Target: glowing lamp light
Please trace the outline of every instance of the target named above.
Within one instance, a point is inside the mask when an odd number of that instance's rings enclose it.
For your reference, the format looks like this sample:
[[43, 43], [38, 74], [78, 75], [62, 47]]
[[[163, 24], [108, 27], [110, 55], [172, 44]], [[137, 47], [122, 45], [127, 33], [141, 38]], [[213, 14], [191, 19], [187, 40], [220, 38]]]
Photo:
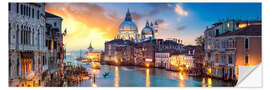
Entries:
[[98, 86], [94, 83], [93, 85], [92, 83], [92, 87], [96, 87]]
[[146, 65], [147, 69], [150, 65], [148, 62]]
[[186, 64], [186, 68], [189, 68], [189, 66], [190, 65]]
[[229, 22], [228, 24], [227, 22], [227, 28], [231, 27], [230, 26]]
[[211, 75], [211, 68], [209, 68], [207, 70], [209, 75], [210, 73]]
[[118, 64], [118, 60], [115, 60], [115, 64]]
[[95, 73], [96, 73], [96, 70], [94, 68], [92, 72]]
[[180, 71], [184, 71], [184, 68], [183, 67], [179, 67]]
[[240, 28], [243, 28], [247, 26], [247, 24], [239, 24], [238, 27], [238, 28], [242, 29]]

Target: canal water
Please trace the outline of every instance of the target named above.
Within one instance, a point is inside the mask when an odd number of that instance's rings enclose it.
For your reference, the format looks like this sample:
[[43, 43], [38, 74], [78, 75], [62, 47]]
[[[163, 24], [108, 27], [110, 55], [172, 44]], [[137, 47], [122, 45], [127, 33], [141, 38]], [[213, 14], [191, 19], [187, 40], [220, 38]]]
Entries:
[[[189, 76], [184, 73], [170, 71], [164, 70], [166, 69], [152, 68], [148, 68], [132, 66], [119, 66], [103, 65], [102, 64], [100, 69], [93, 69], [92, 70], [91, 65], [82, 65], [87, 68], [89, 74], [95, 75], [95, 81], [93, 78], [89, 80], [86, 80], [81, 82], [77, 85], [75, 86], [84, 87], [232, 87], [232, 86], [231, 82], [226, 82], [222, 80], [212, 78], [202, 77], [193, 77]], [[104, 78], [104, 73], [105, 73], [108, 72], [110, 74], [105, 77]]]

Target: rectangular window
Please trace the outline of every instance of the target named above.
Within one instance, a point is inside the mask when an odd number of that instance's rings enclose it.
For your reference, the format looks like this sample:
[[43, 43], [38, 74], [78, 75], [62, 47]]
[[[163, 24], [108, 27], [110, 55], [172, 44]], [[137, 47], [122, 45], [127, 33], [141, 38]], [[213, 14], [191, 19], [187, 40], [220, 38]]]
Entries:
[[25, 15], [25, 6], [23, 4], [22, 10], [23, 8], [22, 13], [23, 11], [22, 15]]
[[28, 12], [28, 7], [26, 7], [26, 16], [30, 16], [28, 14], [29, 10]]
[[28, 16], [31, 17], [31, 9], [32, 8], [28, 7]]
[[34, 18], [34, 8], [32, 8], [32, 18]]
[[21, 5], [20, 7], [21, 11], [20, 9], [21, 15], [23, 15], [23, 5]]
[[10, 36], [11, 38], [10, 34], [11, 28], [11, 24], [9, 23], [8, 29], [9, 27], [8, 34], [9, 39], [8, 40], [10, 46], [10, 38], [11, 40]]
[[218, 63], [218, 58], [219, 60], [218, 54], [216, 54], [216, 63]]
[[248, 49], [249, 47], [249, 39], [247, 37], [245, 40], [245, 48]]
[[11, 3], [8, 3], [8, 9], [10, 12], [11, 8]]
[[16, 36], [16, 45], [19, 45], [19, 36], [18, 38], [19, 32], [19, 26], [17, 24]]
[[245, 61], [244, 62], [245, 64], [249, 64], [249, 56], [247, 54], [245, 57]]
[[38, 9], [37, 14], [37, 19], [39, 19], [39, 18], [40, 13]]
[[236, 46], [236, 42], [237, 41], [233, 40], [233, 48], [237, 47]]
[[24, 6], [24, 15], [28, 16], [27, 15], [27, 8], [28, 7]]
[[24, 35], [23, 28], [21, 28], [21, 36], [20, 34], [21, 38], [21, 44], [24, 44], [24, 40], [23, 42], [24, 38]]
[[216, 35], [214, 36], [219, 36], [219, 29], [216, 29]]
[[229, 57], [229, 64], [232, 64], [232, 54], [230, 54]]
[[19, 5], [20, 4], [16, 3], [16, 12], [19, 13]]

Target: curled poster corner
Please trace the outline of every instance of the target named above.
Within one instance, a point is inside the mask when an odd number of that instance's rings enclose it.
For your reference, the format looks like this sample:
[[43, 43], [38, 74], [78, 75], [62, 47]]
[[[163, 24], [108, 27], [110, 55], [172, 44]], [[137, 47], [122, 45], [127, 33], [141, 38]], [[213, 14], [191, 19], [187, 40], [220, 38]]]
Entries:
[[236, 85], [236, 87], [262, 87], [262, 65], [260, 64], [256, 66], [239, 66], [239, 70], [238, 81]]

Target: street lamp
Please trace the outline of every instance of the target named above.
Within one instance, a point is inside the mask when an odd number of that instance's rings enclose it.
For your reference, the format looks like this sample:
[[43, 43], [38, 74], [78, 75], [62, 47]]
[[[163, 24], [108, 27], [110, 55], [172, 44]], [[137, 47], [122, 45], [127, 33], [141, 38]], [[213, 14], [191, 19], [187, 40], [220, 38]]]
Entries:
[[149, 68], [150, 64], [148, 63], [146, 63], [146, 67]]

